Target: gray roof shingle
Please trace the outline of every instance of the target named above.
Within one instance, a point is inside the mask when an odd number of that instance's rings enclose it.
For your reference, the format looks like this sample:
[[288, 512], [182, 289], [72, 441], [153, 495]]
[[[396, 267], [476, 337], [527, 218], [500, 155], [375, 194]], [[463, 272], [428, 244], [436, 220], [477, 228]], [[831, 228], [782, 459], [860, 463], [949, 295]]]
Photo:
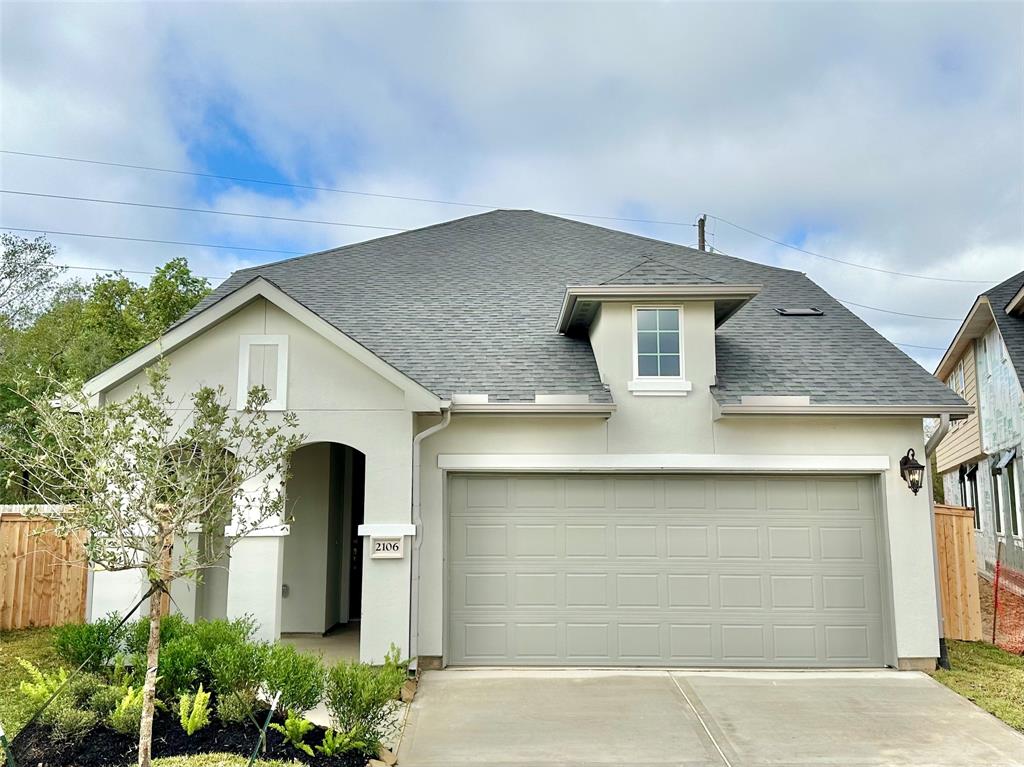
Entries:
[[1024, 270], [982, 294], [988, 298], [997, 324], [1016, 372], [1019, 383], [1024, 387], [1024, 316], [1006, 314], [1006, 306], [1024, 285]]
[[[588, 340], [560, 335], [554, 329], [566, 286], [609, 284], [761, 284], [762, 292], [717, 330], [718, 400], [737, 403], [744, 394], [809, 395], [813, 404], [906, 405], [959, 405], [962, 400], [801, 273], [529, 211], [498, 210], [416, 230], [235, 272], [192, 312], [198, 312], [260, 275], [401, 371], [444, 399], [456, 393], [488, 393], [492, 402], [532, 402], [535, 394], [588, 393], [592, 402], [610, 402]], [[775, 306], [813, 306], [824, 309], [823, 317], [779, 317]]]

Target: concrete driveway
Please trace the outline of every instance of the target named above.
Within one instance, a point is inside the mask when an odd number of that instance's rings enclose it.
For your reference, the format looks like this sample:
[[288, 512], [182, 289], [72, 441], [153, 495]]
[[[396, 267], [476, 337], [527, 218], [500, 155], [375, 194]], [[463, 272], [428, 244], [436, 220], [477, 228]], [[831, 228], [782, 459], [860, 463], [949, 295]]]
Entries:
[[616, 765], [676, 765], [718, 767], [821, 765], [852, 767], [888, 765], [997, 767], [1024, 766], [1024, 737], [923, 674], [904, 672], [689, 672], [593, 670], [476, 670], [425, 672], [414, 701], [399, 752], [399, 767], [562, 765], [581, 767]]

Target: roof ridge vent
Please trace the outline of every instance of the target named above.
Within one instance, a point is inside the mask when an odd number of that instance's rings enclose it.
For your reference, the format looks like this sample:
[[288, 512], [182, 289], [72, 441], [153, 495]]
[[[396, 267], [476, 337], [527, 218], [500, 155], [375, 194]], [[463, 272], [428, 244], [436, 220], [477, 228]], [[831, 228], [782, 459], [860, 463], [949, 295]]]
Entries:
[[780, 316], [824, 316], [824, 311], [817, 307], [812, 306], [810, 307], [776, 307], [775, 310]]

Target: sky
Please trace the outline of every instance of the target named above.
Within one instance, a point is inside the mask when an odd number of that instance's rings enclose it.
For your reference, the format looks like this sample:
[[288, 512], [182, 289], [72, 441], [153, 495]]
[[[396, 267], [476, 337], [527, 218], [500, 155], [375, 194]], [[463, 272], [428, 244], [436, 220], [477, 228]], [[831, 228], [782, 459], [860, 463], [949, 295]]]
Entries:
[[[902, 314], [849, 307], [931, 371], [979, 292], [1024, 269], [1024, 4], [1020, 3], [546, 3], [1, 3], [0, 14], [0, 227], [50, 231], [62, 264], [146, 272], [179, 255], [215, 284], [235, 269], [503, 207], [541, 210], [687, 245], [695, 245], [697, 216], [708, 214], [709, 245], [730, 255], [803, 271], [839, 299]], [[332, 222], [306, 223], [31, 196], [14, 191]], [[168, 173], [15, 154], [40, 154], [183, 171]], [[55, 232], [199, 243], [202, 247], [86, 237]], [[935, 278], [906, 277], [850, 266], [830, 259]], [[818, 254], [801, 253], [744, 230]]]

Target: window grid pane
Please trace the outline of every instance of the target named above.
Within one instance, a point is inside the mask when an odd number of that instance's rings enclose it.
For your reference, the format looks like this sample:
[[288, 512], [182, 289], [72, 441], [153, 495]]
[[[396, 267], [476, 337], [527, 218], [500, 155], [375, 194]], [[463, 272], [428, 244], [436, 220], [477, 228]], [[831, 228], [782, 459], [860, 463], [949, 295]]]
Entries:
[[678, 377], [681, 373], [679, 314], [677, 309], [652, 309], [636, 309], [637, 341], [637, 375], [647, 377]]

